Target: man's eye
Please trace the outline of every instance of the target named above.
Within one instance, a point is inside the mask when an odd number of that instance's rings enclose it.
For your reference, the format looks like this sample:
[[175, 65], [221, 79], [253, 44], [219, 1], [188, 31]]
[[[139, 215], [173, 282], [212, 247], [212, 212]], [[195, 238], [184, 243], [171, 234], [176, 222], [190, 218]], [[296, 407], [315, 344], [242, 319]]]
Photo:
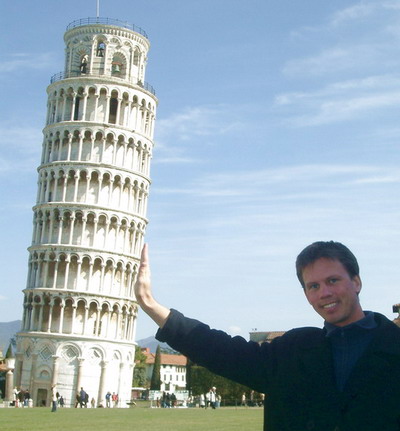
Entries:
[[318, 284], [310, 284], [309, 286], [308, 284], [308, 289], [311, 290], [316, 289], [318, 288]]
[[332, 278], [330, 279], [329, 280], [330, 284], [334, 284], [338, 282], [338, 279], [336, 278]]

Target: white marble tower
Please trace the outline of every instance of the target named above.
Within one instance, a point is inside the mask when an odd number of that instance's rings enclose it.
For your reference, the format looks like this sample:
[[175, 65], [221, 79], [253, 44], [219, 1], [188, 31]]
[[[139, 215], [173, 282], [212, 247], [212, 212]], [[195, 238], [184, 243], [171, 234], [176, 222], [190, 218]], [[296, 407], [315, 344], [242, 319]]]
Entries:
[[121, 21], [103, 18], [89, 18], [71, 22], [65, 33], [65, 71], [54, 75], [47, 90], [48, 102], [41, 163], [38, 169], [38, 192], [34, 212], [32, 244], [29, 248], [29, 267], [27, 285], [24, 291], [23, 320], [21, 331], [17, 335], [17, 347], [14, 382], [17, 387], [30, 390], [35, 406], [49, 404], [52, 384], [69, 405], [73, 405], [77, 391], [82, 387], [97, 404], [103, 403], [107, 391], [118, 393], [121, 407], [126, 407], [129, 400], [134, 362], [135, 334], [137, 310], [133, 289], [141, 249], [147, 223], [146, 212], [150, 180], [150, 165], [157, 100], [153, 88], [144, 82], [149, 44], [146, 33], [141, 29]]

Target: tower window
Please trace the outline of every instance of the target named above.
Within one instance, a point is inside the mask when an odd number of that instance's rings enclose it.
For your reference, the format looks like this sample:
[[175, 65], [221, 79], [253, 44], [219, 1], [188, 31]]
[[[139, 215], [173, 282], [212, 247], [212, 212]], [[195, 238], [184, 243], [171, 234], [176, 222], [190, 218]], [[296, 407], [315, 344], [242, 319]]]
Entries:
[[76, 97], [75, 102], [74, 118], [74, 122], [75, 121], [79, 120], [79, 112], [80, 98], [78, 97]]
[[97, 47], [96, 54], [97, 57], [104, 57], [105, 46], [104, 42], [99, 42]]
[[80, 67], [80, 71], [82, 74], [86, 74], [87, 73], [88, 61], [88, 56], [87, 54], [82, 57]]
[[113, 97], [110, 100], [110, 106], [109, 119], [109, 123], [115, 124], [116, 122], [116, 118], [118, 106], [118, 102], [117, 98]]

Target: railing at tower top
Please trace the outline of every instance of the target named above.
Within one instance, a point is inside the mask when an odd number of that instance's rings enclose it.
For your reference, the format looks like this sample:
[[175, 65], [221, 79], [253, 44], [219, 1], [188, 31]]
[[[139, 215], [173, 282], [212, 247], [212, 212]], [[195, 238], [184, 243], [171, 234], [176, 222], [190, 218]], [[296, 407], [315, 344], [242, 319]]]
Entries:
[[[62, 80], [70, 78], [79, 77], [87, 77], [85, 76], [91, 77], [95, 76], [102, 77], [107, 77], [106, 75], [97, 73], [88, 73], [90, 72], [83, 73], [79, 71], [74, 71], [76, 72], [70, 71], [72, 72], [60, 72], [53, 75], [50, 79], [50, 84]], [[157, 95], [153, 86], [146, 82], [142, 83], [143, 82], [139, 81], [135, 84], [154, 95]], [[126, 82], [126, 79], [112, 76], [113, 79], [117, 78], [122, 80]]]
[[66, 31], [68, 31], [74, 28], [87, 25], [99, 24], [106, 25], [110, 25], [125, 28], [140, 34], [148, 39], [147, 33], [141, 28], [130, 23], [116, 19], [108, 18], [103, 18], [99, 17], [93, 18], [87, 17], [89, 18], [83, 18], [72, 22], [67, 26]]

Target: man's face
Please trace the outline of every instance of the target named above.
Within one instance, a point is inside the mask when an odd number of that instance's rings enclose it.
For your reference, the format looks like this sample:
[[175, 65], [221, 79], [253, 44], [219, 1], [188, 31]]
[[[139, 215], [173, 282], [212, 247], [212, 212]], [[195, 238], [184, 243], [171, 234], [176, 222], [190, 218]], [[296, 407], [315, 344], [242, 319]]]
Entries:
[[344, 326], [364, 318], [364, 314], [360, 305], [358, 295], [361, 289], [361, 281], [358, 275], [351, 278], [344, 266], [337, 260], [321, 258], [313, 263], [305, 267], [302, 273], [305, 287], [304, 291], [308, 301], [319, 315], [328, 322], [337, 326]]

